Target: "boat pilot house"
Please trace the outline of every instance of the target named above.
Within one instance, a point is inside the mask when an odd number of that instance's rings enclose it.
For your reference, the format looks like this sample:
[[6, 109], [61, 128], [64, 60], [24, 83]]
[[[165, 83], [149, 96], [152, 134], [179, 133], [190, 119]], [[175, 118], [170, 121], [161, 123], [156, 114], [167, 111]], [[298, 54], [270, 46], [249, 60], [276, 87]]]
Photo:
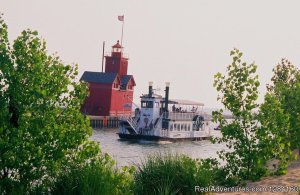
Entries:
[[123, 48], [118, 41], [112, 48], [111, 54], [105, 56], [105, 72], [97, 72], [85, 71], [80, 80], [89, 83], [89, 95], [86, 99], [81, 109], [84, 114], [95, 116], [127, 116], [131, 115], [133, 93], [134, 91], [135, 81], [132, 75], [127, 75], [128, 63], [128, 58], [123, 53]]

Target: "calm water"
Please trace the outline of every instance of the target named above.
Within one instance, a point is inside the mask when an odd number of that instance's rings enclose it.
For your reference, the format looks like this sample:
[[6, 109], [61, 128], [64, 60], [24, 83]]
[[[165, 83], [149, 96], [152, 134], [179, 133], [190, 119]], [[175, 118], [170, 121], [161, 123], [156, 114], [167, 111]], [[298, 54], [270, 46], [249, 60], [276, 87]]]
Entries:
[[[158, 152], [163, 153], [181, 154], [185, 154], [193, 158], [205, 158], [212, 157], [217, 158], [216, 150], [217, 151], [222, 149], [226, 146], [223, 144], [213, 144], [206, 140], [202, 141], [180, 142], [173, 143], [164, 141], [160, 142], [146, 141], [141, 140], [137, 141], [128, 141], [120, 140], [117, 134], [118, 130], [116, 129], [112, 129], [108, 130], [94, 130], [93, 132], [92, 139], [100, 143], [102, 151], [108, 153], [117, 162], [117, 166], [121, 166], [130, 165], [134, 163], [139, 163], [147, 156]], [[211, 134], [215, 136], [220, 136], [220, 132], [212, 130]]]

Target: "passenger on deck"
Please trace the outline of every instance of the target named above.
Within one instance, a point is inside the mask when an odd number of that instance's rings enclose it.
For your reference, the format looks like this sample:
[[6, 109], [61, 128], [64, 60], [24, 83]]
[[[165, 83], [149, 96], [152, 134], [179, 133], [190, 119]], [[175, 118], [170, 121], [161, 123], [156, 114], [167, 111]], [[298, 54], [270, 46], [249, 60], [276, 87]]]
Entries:
[[172, 109], [173, 113], [174, 112], [176, 111], [176, 107], [175, 104], [173, 104]]
[[194, 106], [193, 106], [191, 110], [193, 113], [197, 111], [196, 110]]

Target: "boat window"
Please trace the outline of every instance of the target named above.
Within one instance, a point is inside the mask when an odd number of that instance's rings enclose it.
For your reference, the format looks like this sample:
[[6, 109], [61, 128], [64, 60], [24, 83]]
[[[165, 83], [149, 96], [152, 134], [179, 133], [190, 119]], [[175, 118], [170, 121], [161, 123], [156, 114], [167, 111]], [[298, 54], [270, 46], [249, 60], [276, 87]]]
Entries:
[[171, 124], [170, 127], [170, 131], [174, 130], [173, 129], [173, 124]]
[[174, 124], [174, 130], [177, 130], [177, 124]]
[[153, 102], [151, 101], [142, 101], [141, 103], [141, 107], [144, 108], [153, 108]]
[[188, 131], [190, 131], [190, 125], [188, 123], [188, 127], [187, 125], [188, 128]]

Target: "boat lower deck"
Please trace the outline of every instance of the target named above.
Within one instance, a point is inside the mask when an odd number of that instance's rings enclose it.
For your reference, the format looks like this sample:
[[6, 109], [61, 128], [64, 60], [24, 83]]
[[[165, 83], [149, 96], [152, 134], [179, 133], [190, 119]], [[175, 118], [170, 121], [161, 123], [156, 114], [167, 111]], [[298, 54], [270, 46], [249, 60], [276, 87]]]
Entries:
[[207, 140], [211, 138], [211, 136], [201, 137], [189, 137], [181, 138], [163, 137], [150, 135], [132, 134], [117, 133], [121, 139], [126, 139], [130, 140], [134, 139], [139, 140], [159, 141], [170, 141], [174, 142], [181, 141], [198, 141]]

